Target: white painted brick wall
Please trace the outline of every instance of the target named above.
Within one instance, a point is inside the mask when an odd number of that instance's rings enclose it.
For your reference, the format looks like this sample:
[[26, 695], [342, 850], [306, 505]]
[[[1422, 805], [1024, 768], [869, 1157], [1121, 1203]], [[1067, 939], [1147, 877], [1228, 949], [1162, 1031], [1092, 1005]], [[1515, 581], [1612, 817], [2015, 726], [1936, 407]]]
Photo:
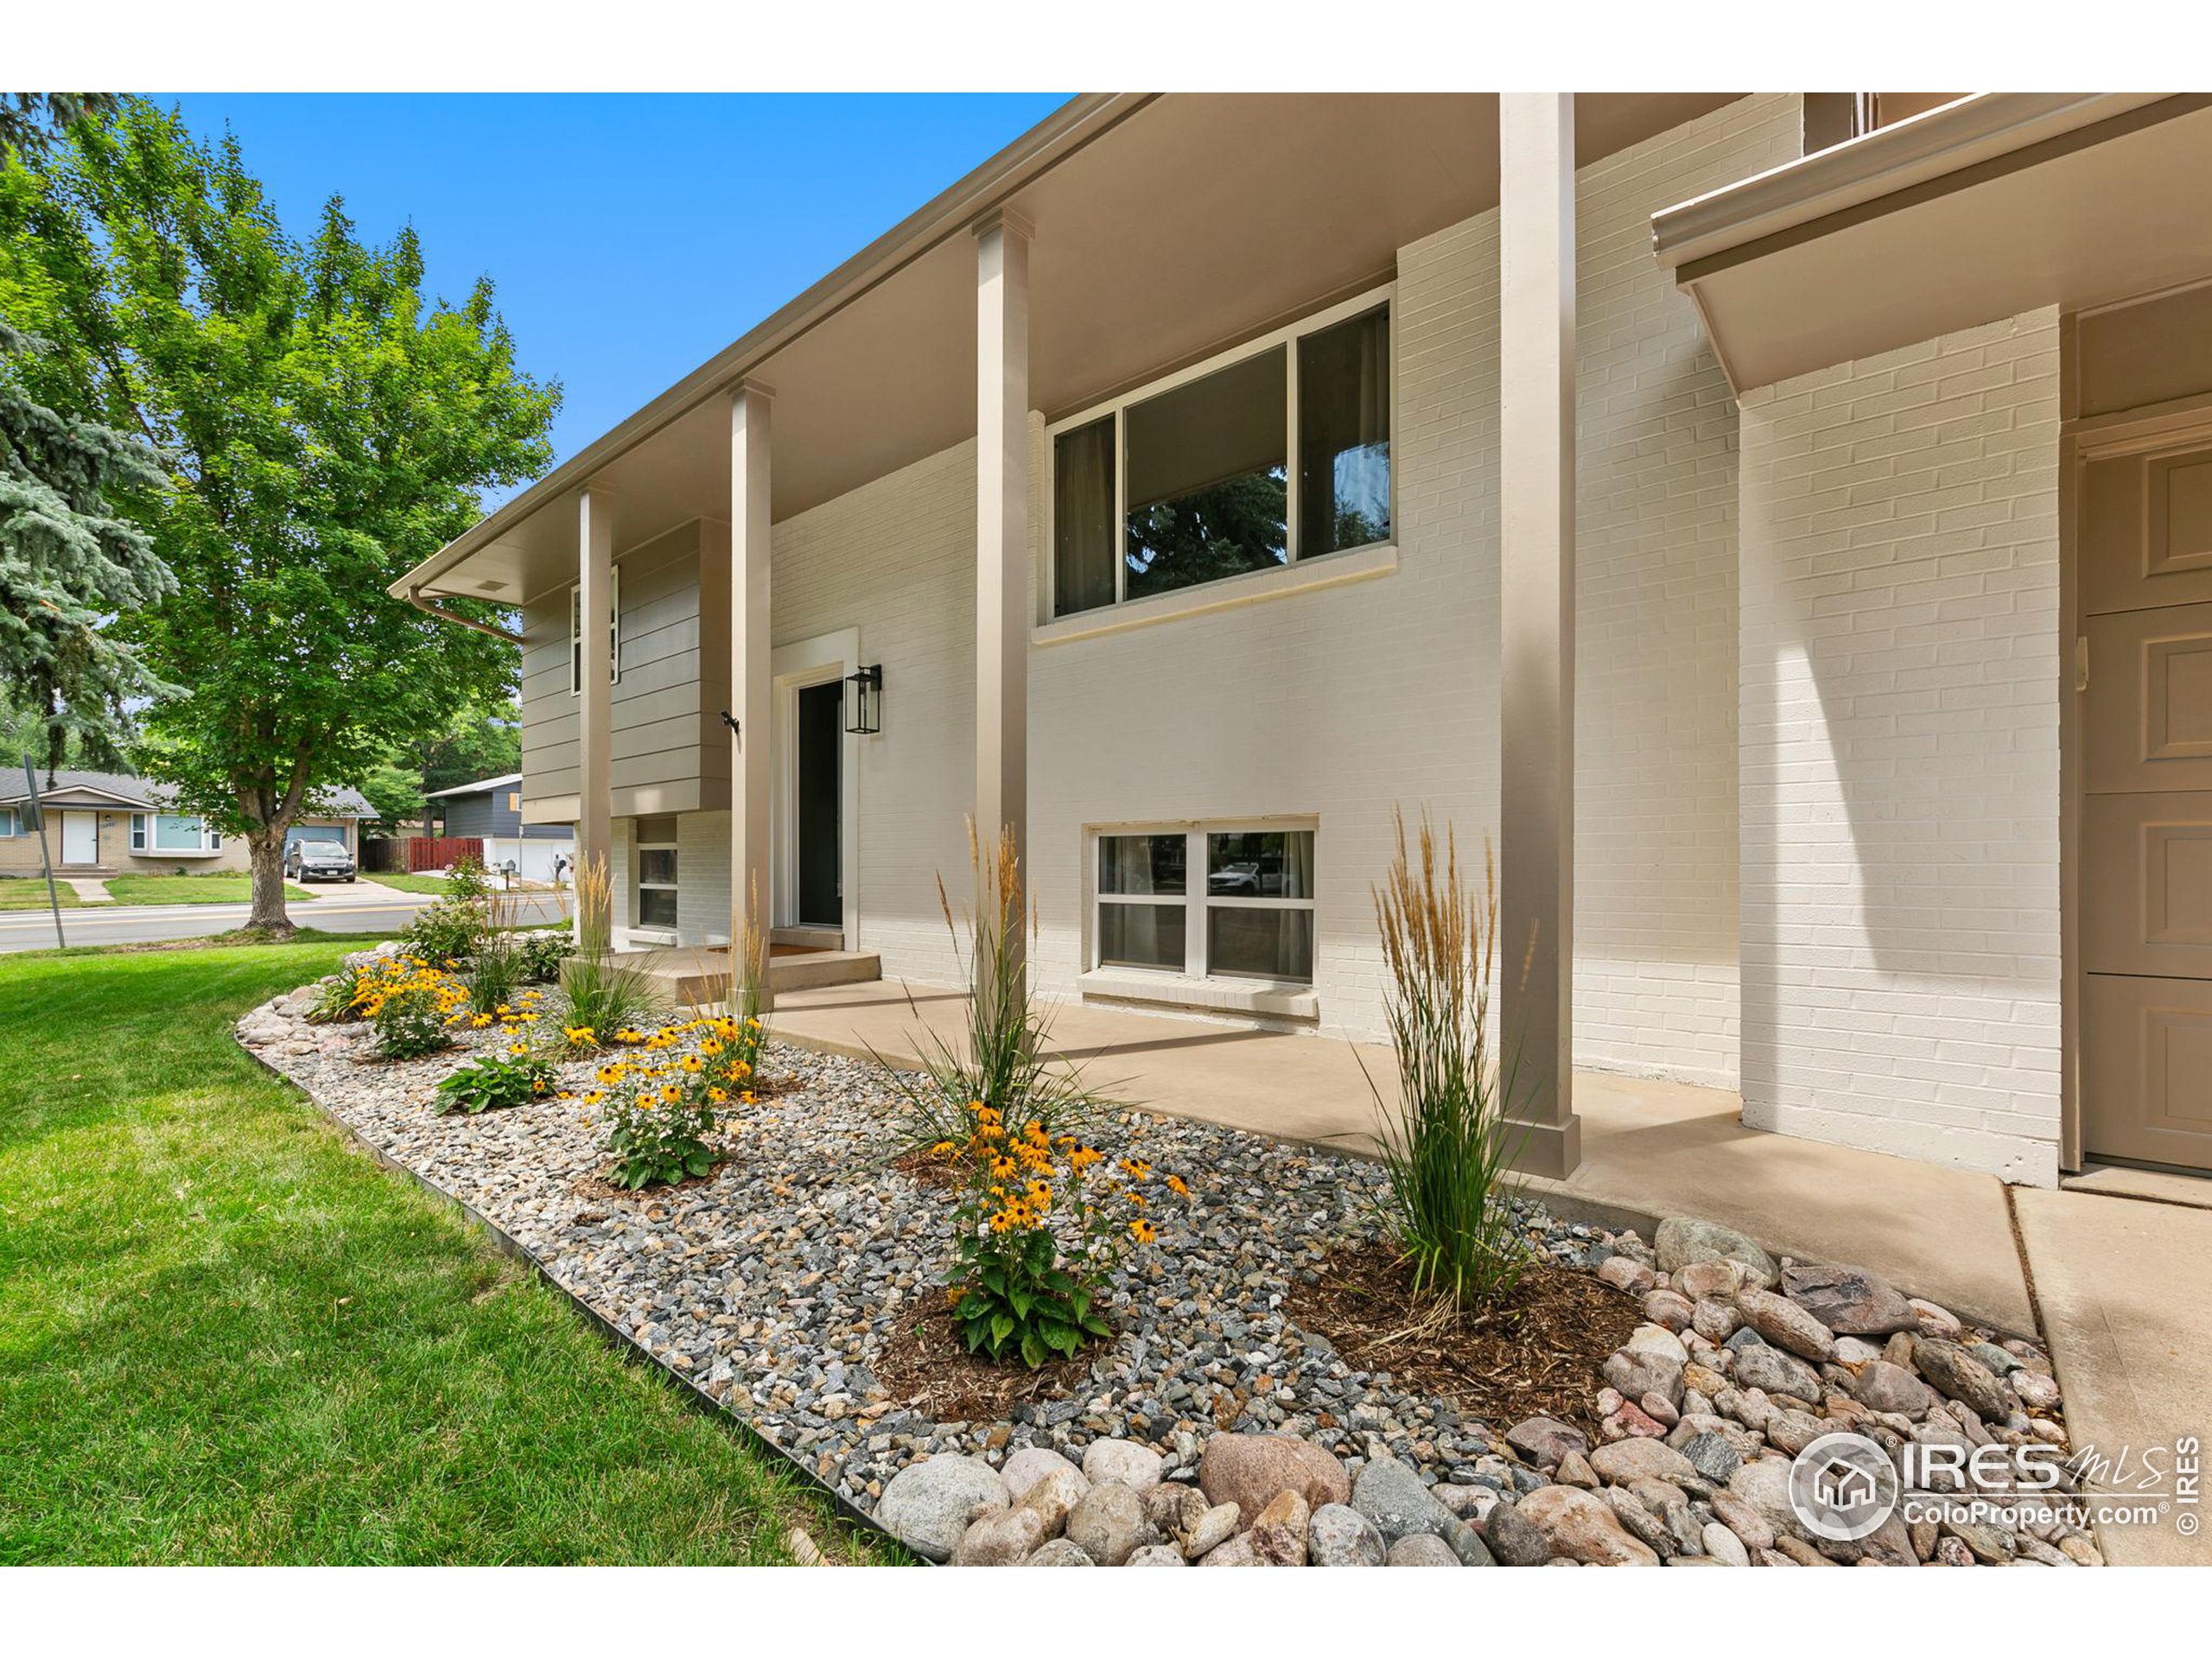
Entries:
[[1801, 99], [1787, 94], [1748, 98], [1582, 169], [1578, 181], [1578, 579], [1574, 1048], [1579, 1064], [1730, 1088], [1738, 1078], [1736, 678], [1737, 411], [1694, 307], [1650, 253], [1653, 212], [1794, 158], [1801, 150]]
[[1797, 378], [1750, 395], [1742, 403], [1742, 834], [1743, 1088], [1747, 1123], [2050, 1185], [2056, 1179], [2060, 1104], [2059, 1040], [2057, 313], [2046, 309]]

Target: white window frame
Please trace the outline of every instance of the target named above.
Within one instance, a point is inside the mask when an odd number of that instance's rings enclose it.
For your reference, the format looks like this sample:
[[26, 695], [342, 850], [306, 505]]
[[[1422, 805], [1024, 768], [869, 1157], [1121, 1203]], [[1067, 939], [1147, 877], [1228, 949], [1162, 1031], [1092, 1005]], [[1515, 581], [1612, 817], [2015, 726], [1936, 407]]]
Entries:
[[[1086, 835], [1086, 884], [1090, 901], [1084, 963], [1088, 972], [1117, 976], [1135, 976], [1167, 983], [1203, 981], [1255, 988], [1309, 991], [1319, 976], [1320, 938], [1316, 921], [1312, 977], [1293, 980], [1213, 971], [1207, 958], [1207, 918], [1211, 907], [1302, 910], [1317, 913], [1318, 894], [1300, 899], [1215, 896], [1207, 891], [1207, 836], [1216, 834], [1260, 833], [1305, 833], [1315, 836], [1316, 887], [1320, 852], [1318, 818], [1295, 817], [1105, 824], [1090, 827]], [[1113, 904], [1179, 906], [1185, 912], [1185, 963], [1180, 969], [1103, 962], [1100, 906]], [[1100, 890], [1100, 842], [1112, 837], [1183, 836], [1185, 839], [1185, 893], [1179, 894], [1109, 893]]]
[[[680, 918], [680, 885], [682, 878], [682, 861], [678, 840], [673, 837], [636, 843], [634, 849], [632, 916], [632, 931], [672, 940], [677, 931], [677, 924], [645, 923], [642, 918], [642, 893], [648, 890], [669, 893], [677, 906]], [[642, 878], [645, 853], [666, 850], [676, 862], [676, 880], [667, 882], [647, 882]]]
[[[1399, 458], [1395, 399], [1398, 343], [1395, 282], [1390, 282], [1047, 424], [1045, 433], [1043, 608], [1040, 626], [1108, 618], [1128, 603], [1146, 604], [1263, 577], [1306, 563], [1395, 548], [1400, 523], [1398, 498]], [[1131, 407], [1281, 346], [1285, 350], [1287, 471], [1285, 566], [1221, 577], [1131, 601], [1127, 590], [1126, 535], [1128, 513], [1127, 412]], [[1389, 316], [1389, 390], [1385, 401], [1389, 412], [1390, 535], [1385, 541], [1301, 557], [1300, 547], [1299, 340], [1381, 307]], [[1115, 500], [1113, 530], [1114, 600], [1109, 603], [1063, 616], [1057, 610], [1057, 438], [1065, 432], [1092, 424], [1110, 416], [1114, 422]]]
[[210, 828], [205, 816], [199, 816], [200, 840], [197, 848], [162, 847], [156, 845], [155, 820], [161, 816], [183, 817], [191, 815], [134, 811], [130, 816], [129, 850], [135, 855], [149, 857], [188, 857], [208, 855], [220, 851], [222, 836]]
[[[581, 696], [582, 637], [582, 584], [574, 582], [570, 587], [569, 645], [569, 693], [573, 697]], [[620, 622], [621, 612], [620, 568], [618, 563], [610, 568], [610, 623], [609, 626], [610, 685], [619, 685], [621, 679], [621, 660]]]
[[0, 838], [14, 838], [22, 833], [18, 809], [12, 805], [0, 805]]

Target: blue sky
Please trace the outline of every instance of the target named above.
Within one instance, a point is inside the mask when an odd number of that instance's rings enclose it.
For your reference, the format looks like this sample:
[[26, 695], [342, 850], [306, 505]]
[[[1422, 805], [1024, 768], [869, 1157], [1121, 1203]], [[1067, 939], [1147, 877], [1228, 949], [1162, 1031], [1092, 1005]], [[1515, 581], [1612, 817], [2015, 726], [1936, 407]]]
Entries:
[[559, 457], [575, 452], [1055, 108], [1065, 95], [163, 95], [208, 139], [230, 125], [291, 230], [308, 232], [326, 198], [340, 194], [363, 237], [381, 242], [410, 219], [423, 238], [433, 290], [458, 299], [480, 273], [490, 274], [525, 369], [563, 382], [565, 398], [553, 432]]

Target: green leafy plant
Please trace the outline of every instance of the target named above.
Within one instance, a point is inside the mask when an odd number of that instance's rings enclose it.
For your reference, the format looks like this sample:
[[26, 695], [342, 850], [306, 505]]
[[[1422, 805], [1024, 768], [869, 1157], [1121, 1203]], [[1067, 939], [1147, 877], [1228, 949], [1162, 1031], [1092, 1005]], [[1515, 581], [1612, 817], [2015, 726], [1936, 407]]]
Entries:
[[1384, 1179], [1378, 1218], [1382, 1230], [1410, 1265], [1415, 1294], [1433, 1296], [1454, 1309], [1491, 1307], [1512, 1292], [1530, 1259], [1512, 1224], [1510, 1170], [1522, 1138], [1511, 1131], [1505, 1115], [1516, 1081], [1517, 1064], [1496, 1067], [1490, 1051], [1489, 996], [1497, 963], [1497, 908], [1494, 864], [1486, 844], [1480, 889], [1463, 879], [1449, 825], [1441, 855], [1425, 813], [1418, 837], [1418, 868], [1409, 855], [1403, 817], [1394, 812], [1396, 849], [1383, 883], [1373, 891], [1378, 928], [1389, 979], [1385, 1013], [1402, 1081], [1396, 1113], [1376, 1096]]
[[563, 963], [573, 946], [566, 931], [540, 930], [524, 933], [515, 938], [515, 953], [521, 978], [533, 983], [550, 983], [559, 979]]
[[618, 958], [612, 944], [612, 887], [605, 855], [594, 853], [583, 859], [577, 871], [578, 935], [575, 953], [565, 961], [561, 969], [564, 1034], [571, 1047], [582, 1050], [608, 1046], [617, 1032], [650, 1023], [668, 1002], [659, 985], [639, 965]]
[[[945, 1288], [969, 1351], [1037, 1367], [1110, 1332], [1100, 1309], [1107, 1282], [1128, 1249], [1156, 1242], [1146, 1186], [1156, 1179], [1148, 1163], [1128, 1157], [1105, 1169], [1106, 1157], [1081, 1131], [1104, 1107], [1072, 1067], [1046, 1060], [1047, 1024], [1031, 994], [1024, 953], [1021, 875], [1013, 837], [1002, 833], [987, 857], [970, 824], [970, 854], [977, 899], [963, 931], [939, 881], [940, 904], [970, 992], [965, 1045], [957, 1046], [922, 1028], [923, 1075], [891, 1074], [901, 1102], [898, 1121], [902, 1145], [949, 1165], [956, 1174], [955, 1249]], [[1179, 1198], [1188, 1192], [1180, 1179], [1168, 1175], [1163, 1184]]]
[[525, 1042], [516, 1042], [502, 1055], [487, 1055], [457, 1069], [436, 1084], [435, 1109], [440, 1116], [456, 1112], [474, 1116], [487, 1110], [518, 1106], [555, 1093], [556, 1071], [553, 1057]]
[[361, 971], [358, 965], [341, 965], [336, 972], [320, 980], [315, 1000], [307, 1016], [311, 1023], [331, 1024], [351, 1022], [363, 1017], [357, 1002]]
[[490, 892], [488, 879], [481, 862], [472, 855], [465, 854], [454, 861], [448, 871], [446, 880], [448, 897], [465, 902], [483, 900]]
[[402, 938], [410, 950], [435, 963], [448, 964], [471, 961], [477, 956], [486, 937], [489, 920], [486, 907], [481, 900], [448, 896], [441, 898], [416, 912]]
[[480, 939], [467, 974], [470, 1007], [474, 1013], [494, 1013], [510, 1003], [525, 981], [518, 950], [509, 934], [487, 930]]

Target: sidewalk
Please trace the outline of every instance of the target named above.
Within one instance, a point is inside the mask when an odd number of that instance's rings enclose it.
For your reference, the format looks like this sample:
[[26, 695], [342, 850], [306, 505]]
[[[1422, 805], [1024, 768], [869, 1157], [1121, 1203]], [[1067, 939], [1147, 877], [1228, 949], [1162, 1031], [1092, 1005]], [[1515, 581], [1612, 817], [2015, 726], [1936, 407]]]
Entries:
[[[2075, 1444], [2141, 1447], [2212, 1430], [2212, 1211], [2100, 1195], [2007, 1189], [1993, 1177], [1743, 1128], [1738, 1097], [1727, 1091], [1592, 1072], [1576, 1073], [1585, 1162], [1566, 1182], [1529, 1181], [1557, 1210], [1649, 1228], [1666, 1215], [1689, 1214], [1735, 1225], [1780, 1253], [1861, 1265], [1969, 1319], [2012, 1332], [2044, 1336], [2067, 1394]], [[1371, 1150], [1375, 1086], [1390, 1093], [1395, 1072], [1388, 1048], [1096, 1007], [1053, 1007], [1054, 1046], [1107, 1093], [1142, 1108], [1353, 1152]], [[964, 997], [957, 988], [876, 982], [782, 995], [769, 1019], [773, 1033], [809, 1047], [913, 1065], [916, 1020], [948, 1036], [962, 1029]], [[2205, 1541], [2146, 1528], [2103, 1540], [2114, 1561], [2212, 1560]]]

